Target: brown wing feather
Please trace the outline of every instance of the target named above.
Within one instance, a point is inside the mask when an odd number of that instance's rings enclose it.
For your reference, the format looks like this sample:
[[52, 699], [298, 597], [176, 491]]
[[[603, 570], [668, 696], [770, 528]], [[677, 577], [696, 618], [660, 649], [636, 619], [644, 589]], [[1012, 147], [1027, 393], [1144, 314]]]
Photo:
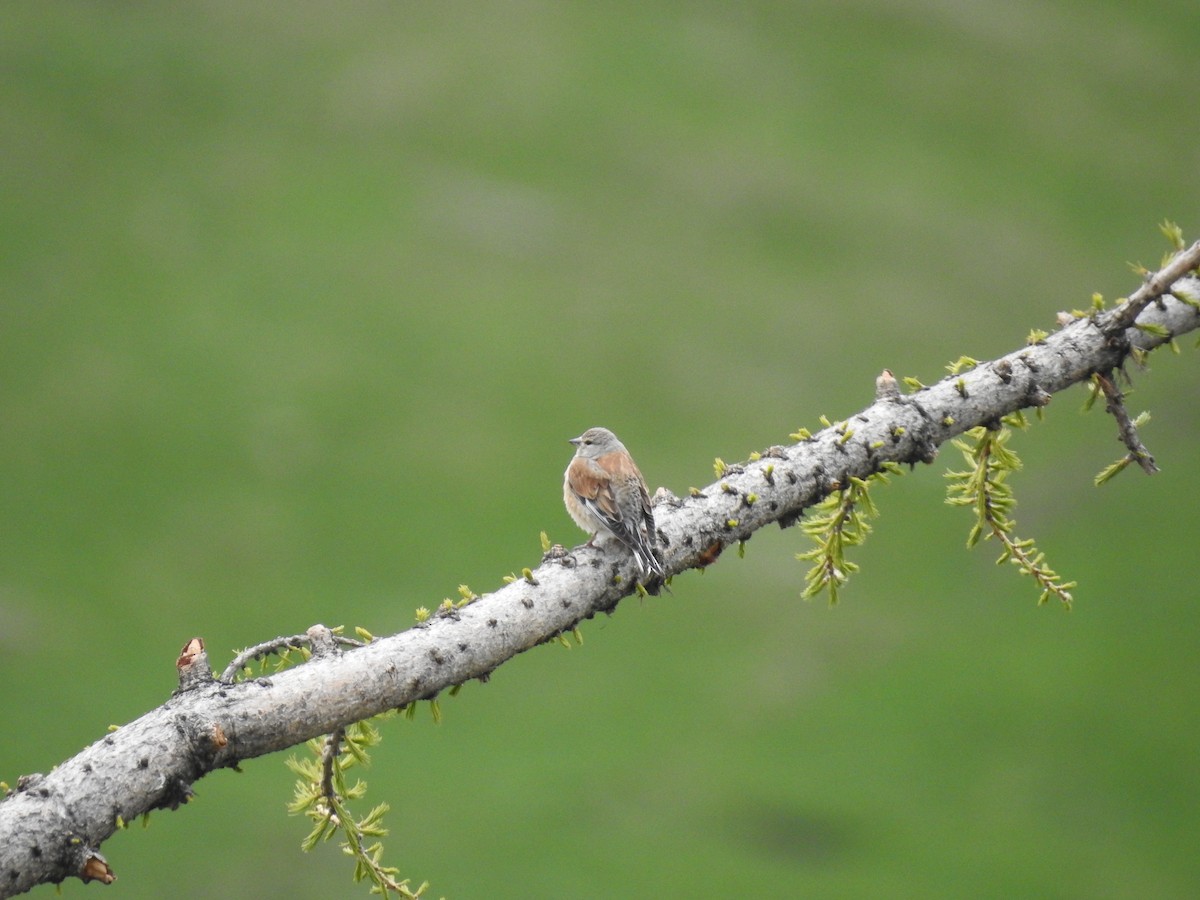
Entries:
[[568, 470], [568, 478], [570, 486], [579, 497], [594, 504], [598, 514], [611, 521], [619, 521], [621, 517], [612, 488], [612, 478], [593, 460], [577, 457], [571, 463]]

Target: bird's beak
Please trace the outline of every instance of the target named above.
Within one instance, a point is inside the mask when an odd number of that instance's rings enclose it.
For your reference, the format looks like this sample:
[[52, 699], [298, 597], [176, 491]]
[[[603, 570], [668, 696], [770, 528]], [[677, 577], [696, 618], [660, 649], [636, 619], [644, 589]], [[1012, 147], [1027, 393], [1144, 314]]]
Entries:
[[568, 443], [569, 443], [577, 447], [581, 441], [581, 437], [576, 437], [574, 438], [568, 439]]

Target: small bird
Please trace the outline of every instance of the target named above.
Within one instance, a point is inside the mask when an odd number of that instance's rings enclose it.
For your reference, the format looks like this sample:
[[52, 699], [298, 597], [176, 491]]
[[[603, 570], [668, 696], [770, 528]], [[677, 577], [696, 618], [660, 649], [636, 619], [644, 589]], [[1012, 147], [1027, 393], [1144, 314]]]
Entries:
[[587, 545], [591, 546], [601, 532], [613, 536], [632, 553], [643, 578], [649, 575], [665, 578], [665, 571], [655, 555], [655, 525], [646, 482], [626, 448], [614, 434], [606, 428], [594, 427], [568, 442], [576, 446], [576, 452], [566, 470], [564, 480], [564, 500], [567, 510], [579, 527], [591, 534]]

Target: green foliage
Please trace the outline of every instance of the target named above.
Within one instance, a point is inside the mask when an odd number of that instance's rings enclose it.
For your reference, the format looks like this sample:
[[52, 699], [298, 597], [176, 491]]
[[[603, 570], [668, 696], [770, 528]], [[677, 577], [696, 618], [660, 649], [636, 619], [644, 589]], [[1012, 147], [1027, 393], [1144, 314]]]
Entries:
[[828, 590], [830, 605], [837, 604], [841, 587], [859, 567], [845, 558], [845, 547], [862, 545], [872, 528], [866, 520], [877, 517], [878, 511], [869, 493], [871, 481], [889, 483], [888, 474], [901, 474], [902, 470], [895, 463], [887, 463], [882, 470], [866, 479], [851, 477], [848, 487], [834, 491], [818, 504], [802, 525], [803, 531], [814, 540], [816, 546], [796, 556], [798, 560], [813, 561], [813, 565], [806, 574], [806, 587], [802, 595], [806, 599], [810, 599]]
[[[1131, 464], [1138, 461], [1138, 456], [1137, 457], [1132, 451], [1103, 469], [1094, 478], [1094, 486], [1100, 486], [1111, 480]], [[1149, 422], [1151, 417], [1149, 412], [1143, 411], [1134, 418], [1132, 424], [1135, 429], [1140, 428]]]
[[1185, 249], [1186, 243], [1183, 237], [1181, 226], [1174, 222], [1169, 220], [1165, 220], [1159, 226], [1160, 231], [1168, 240], [1176, 252]]
[[370, 761], [368, 749], [379, 744], [381, 737], [371, 720], [364, 720], [321, 739], [310, 740], [307, 745], [313, 756], [304, 760], [290, 755], [286, 764], [298, 776], [293, 800], [288, 807], [289, 814], [305, 814], [315, 824], [300, 845], [306, 853], [339, 833], [342, 837], [341, 849], [355, 860], [353, 878], [356, 883], [371, 882], [371, 893], [387, 897], [418, 898], [429, 885], [423, 882], [416, 890], [410, 889], [408, 879], [398, 879], [399, 869], [381, 863], [383, 848], [380, 839], [389, 834], [382, 817], [390, 808], [385, 802], [377, 805], [357, 819], [347, 805], [349, 801], [361, 800], [366, 794], [367, 782], [357, 778], [351, 783], [348, 774], [355, 766], [367, 767]]
[[1196, 309], [1200, 309], [1200, 299], [1185, 293], [1182, 288], [1177, 285], [1170, 291], [1171, 296], [1177, 300]]
[[1094, 478], [1094, 485], [1099, 486], [1105, 484], [1126, 468], [1131, 463], [1134, 461], [1132, 456], [1127, 455], [1102, 469]]
[[1088, 394], [1084, 402], [1082, 409], [1083, 412], [1090, 412], [1094, 406], [1096, 401], [1103, 393], [1098, 377], [1093, 375], [1089, 383]]
[[[308, 647], [292, 647], [274, 651], [259, 658], [259, 677], [271, 673], [277, 673], [296, 664], [297, 660], [293, 658], [291, 650], [296, 650], [301, 658], [298, 662], [302, 663], [312, 657]], [[242, 671], [246, 677], [255, 677], [253, 667], [247, 666]], [[270, 661], [274, 656], [274, 662]]]
[[1162, 325], [1157, 323], [1145, 323], [1135, 322], [1133, 326], [1146, 335], [1166, 340], [1171, 337], [1171, 331]]
[[[1004, 547], [996, 563], [1013, 562], [1022, 574], [1030, 575], [1041, 588], [1039, 606], [1055, 595], [1068, 609], [1073, 600], [1070, 590], [1076, 586], [1075, 582], [1063, 583], [1061, 577], [1045, 564], [1044, 554], [1036, 548], [1033, 540], [1019, 538], [1014, 533], [1015, 523], [1010, 514], [1016, 502], [1006, 478], [1022, 466], [1015, 453], [1006, 446], [1012, 432], [1004, 426], [994, 429], [978, 427], [966, 432], [963, 439], [955, 439], [953, 443], [963, 454], [967, 469], [949, 472], [944, 476], [949, 480], [947, 504], [972, 507], [977, 519], [968, 534], [967, 547], [974, 547], [980, 540], [995, 537]], [[1019, 413], [1017, 417], [1006, 417], [1007, 424], [1023, 428], [1028, 424]]]

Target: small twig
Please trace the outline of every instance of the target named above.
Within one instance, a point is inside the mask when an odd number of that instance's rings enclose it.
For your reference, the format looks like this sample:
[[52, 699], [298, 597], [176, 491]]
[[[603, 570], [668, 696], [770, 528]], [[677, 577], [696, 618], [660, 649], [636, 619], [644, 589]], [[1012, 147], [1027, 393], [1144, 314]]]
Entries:
[[1118, 334], [1128, 329], [1147, 306], [1169, 292], [1175, 282], [1200, 266], [1200, 240], [1190, 247], [1176, 254], [1170, 262], [1157, 272], [1147, 277], [1139, 289], [1129, 296], [1126, 302], [1114, 310], [1106, 325], [1106, 333]]
[[[278, 637], [243, 650], [230, 662], [222, 673], [219, 680], [226, 683], [231, 682], [236, 674], [256, 660], [292, 649], [301, 649], [314, 643], [314, 635], [311, 630], [304, 634]], [[364, 642], [332, 633], [333, 642], [340, 646], [353, 647], [363, 647]]]
[[321, 790], [322, 794], [331, 805], [336, 799], [334, 780], [335, 766], [341, 743], [345, 735], [345, 728], [339, 728], [326, 737], [322, 758], [322, 773]]
[[219, 680], [223, 682], [231, 682], [236, 674], [255, 660], [289, 649], [300, 649], [308, 644], [308, 635], [302, 634], [285, 637], [281, 636], [248, 648], [237, 654], [222, 673]]
[[1137, 462], [1147, 474], [1154, 474], [1160, 471], [1156, 464], [1153, 456], [1140, 439], [1136, 424], [1129, 415], [1124, 403], [1124, 396], [1112, 380], [1104, 374], [1095, 373], [1094, 378], [1106, 397], [1106, 409], [1117, 421], [1120, 438], [1128, 449], [1130, 459]]

